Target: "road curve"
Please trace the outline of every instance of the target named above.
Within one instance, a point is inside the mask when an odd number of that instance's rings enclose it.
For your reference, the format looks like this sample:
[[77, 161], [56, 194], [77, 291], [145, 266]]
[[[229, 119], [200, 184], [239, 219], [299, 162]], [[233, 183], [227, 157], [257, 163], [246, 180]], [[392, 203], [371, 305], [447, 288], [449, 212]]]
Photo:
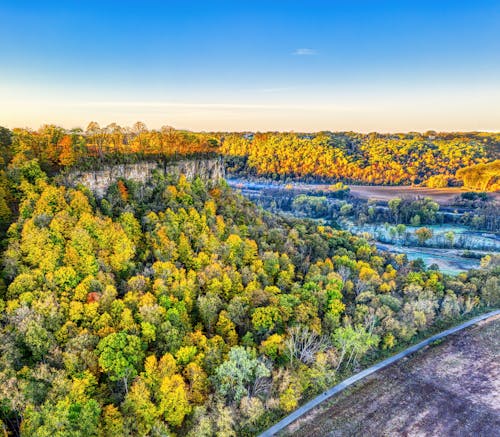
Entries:
[[491, 312], [481, 315], [459, 325], [437, 334], [415, 345], [408, 348], [403, 351], [372, 366], [350, 377], [319, 395], [262, 433], [259, 437], [270, 437], [285, 429], [289, 425], [324, 401], [364, 378], [394, 363], [427, 346], [433, 342], [462, 330], [479, 322], [495, 316], [500, 315], [500, 310], [496, 310]]

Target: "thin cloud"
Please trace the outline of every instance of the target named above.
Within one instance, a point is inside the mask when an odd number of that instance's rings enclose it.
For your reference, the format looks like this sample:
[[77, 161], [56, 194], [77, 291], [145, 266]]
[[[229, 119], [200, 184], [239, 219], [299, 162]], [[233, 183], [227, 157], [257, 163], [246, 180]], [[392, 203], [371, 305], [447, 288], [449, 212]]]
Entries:
[[317, 50], [309, 48], [298, 48], [292, 53], [293, 55], [304, 56], [311, 56], [316, 55], [318, 54]]
[[208, 110], [291, 110], [312, 111], [316, 110], [337, 111], [350, 111], [358, 109], [354, 107], [334, 104], [292, 104], [280, 103], [276, 104], [226, 103], [185, 102], [140, 101], [89, 101], [87, 102], [68, 103], [63, 106], [91, 108], [97, 108], [130, 109], [134, 108], [149, 109], [163, 108], [167, 109]]

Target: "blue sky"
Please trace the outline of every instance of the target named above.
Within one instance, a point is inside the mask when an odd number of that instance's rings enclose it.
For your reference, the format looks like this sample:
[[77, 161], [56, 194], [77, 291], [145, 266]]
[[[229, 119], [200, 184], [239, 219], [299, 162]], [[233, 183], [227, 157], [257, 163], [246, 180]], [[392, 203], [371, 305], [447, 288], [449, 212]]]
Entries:
[[0, 2], [0, 125], [37, 127], [50, 121], [67, 127], [84, 126], [92, 119], [104, 125], [114, 121], [127, 125], [141, 119], [151, 128], [166, 125], [197, 130], [354, 130], [358, 131], [461, 130], [500, 130], [500, 1], [368, 1], [255, 1], [238, 0], [230, 1], [5, 1]]

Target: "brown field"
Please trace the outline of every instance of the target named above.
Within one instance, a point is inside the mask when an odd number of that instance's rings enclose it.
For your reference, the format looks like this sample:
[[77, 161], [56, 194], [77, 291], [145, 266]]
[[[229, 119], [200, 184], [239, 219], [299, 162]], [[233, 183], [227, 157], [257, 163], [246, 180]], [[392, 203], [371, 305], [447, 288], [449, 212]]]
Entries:
[[352, 195], [366, 199], [373, 199], [381, 201], [387, 201], [395, 197], [413, 198], [422, 197], [430, 197], [437, 202], [441, 204], [448, 204], [457, 196], [465, 191], [460, 188], [448, 188], [436, 189], [421, 187], [397, 186], [370, 186], [350, 185], [350, 191]]
[[308, 415], [289, 426], [284, 435], [303, 436], [487, 436], [500, 435], [500, 316], [448, 338], [439, 345], [428, 348], [376, 374], [315, 409]]
[[[395, 197], [409, 198], [430, 197], [438, 203], [442, 205], [446, 205], [451, 203], [455, 197], [466, 191], [459, 187], [441, 188], [412, 187], [408, 186], [372, 186], [350, 185], [350, 193], [354, 196], [365, 199], [373, 199], [381, 201], [387, 201]], [[489, 193], [496, 201], [500, 201], [500, 193]]]

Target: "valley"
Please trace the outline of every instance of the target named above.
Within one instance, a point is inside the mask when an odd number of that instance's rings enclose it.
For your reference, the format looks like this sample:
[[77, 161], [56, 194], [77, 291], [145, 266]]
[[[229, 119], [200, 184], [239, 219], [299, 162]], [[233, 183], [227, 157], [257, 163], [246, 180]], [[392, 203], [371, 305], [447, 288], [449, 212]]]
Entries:
[[[344, 205], [348, 202], [365, 202], [376, 205], [380, 209], [390, 210], [387, 204], [391, 199], [400, 198], [415, 200], [426, 198], [431, 199], [438, 204], [441, 216], [439, 220], [444, 221], [451, 215], [456, 222], [462, 215], [472, 213], [474, 208], [454, 207], [454, 202], [458, 196], [466, 191], [460, 188], [435, 189], [422, 187], [346, 185], [344, 191], [331, 185], [298, 182], [286, 184], [261, 178], [256, 180], [230, 177], [226, 180], [229, 185], [253, 201], [271, 211], [330, 223], [334, 222], [341, 228], [362, 236], [367, 236], [379, 249], [398, 254], [405, 254], [410, 261], [421, 259], [427, 267], [436, 266], [445, 273], [455, 274], [479, 267], [481, 257], [500, 252], [500, 233], [473, 229], [469, 226], [452, 223], [444, 223], [424, 226], [432, 232], [432, 236], [423, 243], [417, 238], [416, 233], [420, 226], [404, 225], [404, 230], [398, 232], [397, 227], [384, 223], [356, 223], [351, 217], [336, 213], [334, 205]], [[307, 196], [310, 203], [317, 202], [322, 203], [322, 208], [302, 209], [293, 208], [300, 196]], [[500, 204], [500, 193], [491, 193], [489, 199], [492, 205]]]
[[0, 437], [272, 437], [299, 418], [286, 432], [297, 436], [491, 436], [499, 434], [499, 321], [477, 325], [500, 314], [500, 1], [215, 1], [4, 1], [0, 1], [2, 60], [0, 94]]
[[[481, 165], [493, 148], [478, 142], [478, 134], [444, 135], [435, 143], [409, 141], [415, 134], [405, 134], [408, 149], [397, 172], [383, 174], [382, 163], [367, 164], [371, 136], [333, 133], [320, 137], [283, 134], [276, 136], [285, 157], [288, 141], [299, 141], [304, 152], [313, 149], [328, 154], [328, 159], [298, 168], [288, 176], [265, 170], [266, 156], [255, 155], [265, 175], [256, 176], [253, 161], [228, 155], [224, 149], [245, 134], [191, 132], [165, 128], [148, 130], [139, 121], [131, 129], [90, 123], [85, 132], [47, 125], [37, 130], [0, 128], [0, 221], [2, 264], [0, 279], [0, 429], [11, 436], [163, 435], [212, 436], [257, 435], [330, 387], [441, 330], [497, 308], [500, 300], [496, 161]], [[485, 186], [487, 190], [441, 189], [383, 186], [362, 189], [350, 182], [372, 181], [382, 184], [407, 183], [404, 162], [413, 162], [408, 172], [426, 184], [459, 183], [463, 169], [468, 186]], [[343, 170], [334, 147], [325, 142], [342, 138], [355, 153], [349, 160], [350, 177], [336, 178]], [[393, 150], [400, 141], [383, 134], [375, 143]], [[433, 152], [444, 162], [455, 160], [440, 173], [434, 174]], [[411, 160], [418, 151], [427, 157], [424, 167]], [[460, 139], [467, 143], [458, 155], [451, 150]], [[269, 141], [263, 138], [254, 150], [266, 150]]]

